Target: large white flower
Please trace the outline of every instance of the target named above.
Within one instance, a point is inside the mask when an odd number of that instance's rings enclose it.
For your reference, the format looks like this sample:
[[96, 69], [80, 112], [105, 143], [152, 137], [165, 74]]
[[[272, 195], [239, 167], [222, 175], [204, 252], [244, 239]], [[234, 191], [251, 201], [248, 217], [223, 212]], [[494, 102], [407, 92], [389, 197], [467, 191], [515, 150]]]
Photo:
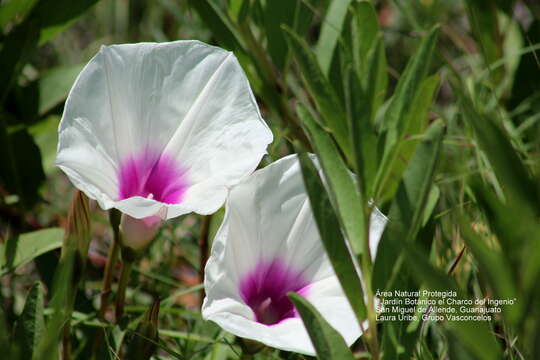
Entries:
[[158, 216], [163, 220], [191, 212], [206, 214], [216, 211], [224, 202], [230, 188], [255, 169], [272, 138], [271, 132], [262, 119], [248, 82], [235, 56], [230, 52], [196, 41], [178, 41], [167, 43], [147, 43], [104, 46], [81, 72], [69, 94], [59, 129], [59, 142], [56, 163], [79, 189], [98, 202], [103, 209], [116, 208], [136, 219]]
[[[207, 296], [202, 309], [203, 318], [213, 321], [237, 336], [256, 340], [276, 348], [307, 354], [314, 354], [314, 349], [305, 328], [294, 307], [285, 294], [290, 291], [295, 291], [309, 300], [329, 323], [351, 344], [362, 334], [355, 317], [323, 248], [305, 189], [298, 158], [292, 154], [256, 172], [232, 190], [226, 204], [225, 218], [214, 240], [211, 256], [205, 270], [205, 288]], [[387, 219], [377, 209], [371, 217], [370, 242], [373, 257]]]

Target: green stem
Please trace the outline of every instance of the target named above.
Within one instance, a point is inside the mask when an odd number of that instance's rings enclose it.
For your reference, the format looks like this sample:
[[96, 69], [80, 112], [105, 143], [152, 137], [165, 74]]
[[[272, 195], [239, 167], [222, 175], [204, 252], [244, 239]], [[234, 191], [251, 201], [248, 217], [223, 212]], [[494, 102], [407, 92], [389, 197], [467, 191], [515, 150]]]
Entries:
[[101, 321], [105, 321], [105, 316], [109, 303], [109, 298], [111, 291], [112, 280], [118, 257], [120, 246], [119, 215], [116, 210], [112, 209], [110, 213], [110, 220], [113, 231], [113, 238], [111, 246], [109, 250], [108, 256], [105, 268], [104, 276], [101, 294], [101, 302], [98, 317]]
[[[103, 282], [100, 297], [100, 307], [97, 316], [100, 321], [105, 322], [105, 315], [107, 311], [109, 303], [109, 299], [111, 291], [111, 287], [113, 276], [117, 262], [120, 246], [120, 233], [119, 229], [120, 213], [117, 209], [111, 209], [109, 213], [109, 218], [111, 226], [113, 230], [113, 238], [109, 250], [104, 272]], [[98, 359], [98, 356], [104, 334], [104, 330], [101, 328], [97, 328], [93, 346], [92, 359]]]
[[117, 291], [116, 310], [115, 322], [118, 324], [123, 315], [126, 290], [130, 275], [132, 270], [133, 264], [132, 260], [124, 260], [124, 262], [119, 282]]
[[71, 353], [72, 353], [71, 334], [71, 315], [73, 311], [76, 293], [74, 290], [73, 294], [70, 294], [67, 300], [67, 304], [66, 319], [63, 329], [62, 338], [62, 360], [69, 360], [72, 358]]
[[379, 360], [379, 349], [376, 316], [376, 311], [371, 280], [372, 276], [373, 263], [371, 257], [369, 241], [370, 217], [372, 209], [370, 205], [366, 205], [364, 213], [365, 218], [364, 222], [365, 226], [364, 233], [363, 251], [364, 255], [362, 258], [362, 274], [365, 287], [365, 292], [367, 300], [367, 317], [369, 326], [366, 335], [370, 350], [373, 360]]

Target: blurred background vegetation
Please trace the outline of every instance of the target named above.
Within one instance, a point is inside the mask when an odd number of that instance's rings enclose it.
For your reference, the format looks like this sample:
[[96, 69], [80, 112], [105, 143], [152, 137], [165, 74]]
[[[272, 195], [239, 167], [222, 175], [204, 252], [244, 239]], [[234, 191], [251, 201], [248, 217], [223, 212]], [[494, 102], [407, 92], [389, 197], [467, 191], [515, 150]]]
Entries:
[[[384, 359], [540, 359], [540, 203], [538, 175], [540, 116], [540, 3], [535, 0], [380, 0], [367, 3], [350, 0], [57, 0], [0, 0], [0, 348], [9, 359], [41, 358], [58, 339], [58, 331], [49, 331], [54, 324], [54, 277], [62, 279], [57, 270], [73, 186], [54, 165], [58, 125], [67, 93], [81, 69], [103, 44], [196, 39], [233, 50], [248, 76], [262, 112], [276, 137], [261, 167], [299, 148], [319, 153], [326, 175], [332, 178], [332, 159], [359, 175], [358, 201], [369, 199], [391, 218], [374, 265], [357, 253], [374, 289], [456, 289], [463, 298], [517, 298], [518, 305], [504, 309], [491, 323], [386, 323], [377, 325], [380, 353]], [[208, 218], [192, 215], [166, 222], [146, 256], [137, 265], [129, 283], [125, 322], [113, 327], [96, 320], [104, 266], [112, 237], [107, 214], [90, 203], [93, 227], [84, 283], [80, 286], [71, 320], [73, 357], [91, 359], [96, 332], [104, 329], [106, 342], [98, 358], [116, 358], [125, 335], [128, 347], [137, 345], [132, 334], [155, 299], [161, 299], [157, 359], [235, 359], [253, 356], [234, 337], [200, 318], [201, 266], [208, 255], [208, 244], [221, 221], [222, 211]], [[343, 189], [333, 188], [328, 192], [336, 214], [349, 238], [356, 228], [346, 224], [356, 206], [343, 202]], [[257, 359], [299, 359], [307, 357], [267, 348], [253, 355]], [[373, 343], [359, 341], [353, 348], [356, 358], [373, 358]], [[57, 294], [71, 285], [57, 281]], [[369, 210], [361, 207], [359, 217], [365, 220]], [[25, 317], [33, 324], [21, 326]]]

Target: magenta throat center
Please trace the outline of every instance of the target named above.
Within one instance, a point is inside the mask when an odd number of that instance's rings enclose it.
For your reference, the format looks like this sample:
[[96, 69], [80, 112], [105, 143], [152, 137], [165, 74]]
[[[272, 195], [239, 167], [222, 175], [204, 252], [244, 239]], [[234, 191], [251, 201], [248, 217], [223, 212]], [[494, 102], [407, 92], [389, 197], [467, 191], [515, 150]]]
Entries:
[[270, 325], [274, 325], [290, 318], [298, 317], [298, 314], [294, 306], [287, 296], [287, 292], [295, 292], [303, 296], [307, 294], [309, 282], [305, 278], [302, 273], [290, 267], [282, 260], [278, 258], [268, 260], [260, 260], [253, 269], [241, 278], [239, 290], [241, 297], [245, 304], [251, 308], [255, 315], [255, 320], [261, 324]]

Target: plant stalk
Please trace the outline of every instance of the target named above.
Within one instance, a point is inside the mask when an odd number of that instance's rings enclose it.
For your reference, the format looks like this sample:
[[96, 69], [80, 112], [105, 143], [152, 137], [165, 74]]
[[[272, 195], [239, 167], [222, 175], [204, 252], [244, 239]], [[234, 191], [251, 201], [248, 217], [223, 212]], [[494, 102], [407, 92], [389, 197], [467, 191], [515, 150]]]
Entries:
[[123, 316], [126, 291], [133, 265], [133, 261], [126, 259], [124, 261], [119, 282], [118, 284], [117, 295], [115, 317], [115, 321], [117, 325]]
[[370, 217], [372, 209], [370, 205], [366, 205], [364, 208], [364, 225], [365, 223], [364, 234], [363, 251], [364, 255], [361, 263], [363, 280], [365, 287], [365, 293], [367, 298], [366, 311], [367, 311], [368, 327], [366, 334], [366, 341], [369, 345], [369, 349], [373, 359], [378, 360], [380, 356], [379, 351], [376, 316], [376, 311], [371, 279], [372, 277], [373, 261], [372, 263], [369, 241]]
[[105, 322], [105, 316], [109, 303], [109, 298], [111, 291], [112, 280], [118, 257], [120, 246], [120, 239], [119, 222], [115, 218], [117, 215], [119, 218], [119, 214], [115, 214], [116, 210], [112, 209], [110, 213], [110, 220], [113, 231], [113, 239], [109, 251], [105, 269], [102, 287], [100, 308], [98, 314], [98, 319]]

